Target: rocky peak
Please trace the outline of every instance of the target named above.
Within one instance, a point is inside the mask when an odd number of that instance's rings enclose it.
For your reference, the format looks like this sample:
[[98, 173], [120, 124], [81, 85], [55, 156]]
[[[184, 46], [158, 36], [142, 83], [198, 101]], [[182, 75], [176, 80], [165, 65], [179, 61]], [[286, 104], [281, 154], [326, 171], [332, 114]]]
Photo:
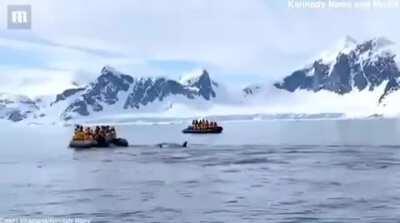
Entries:
[[101, 74], [112, 74], [117, 75], [122, 74], [121, 72], [117, 71], [114, 67], [107, 65], [105, 66], [101, 69]]
[[131, 76], [124, 74], [109, 66], [106, 66], [101, 69], [101, 74], [94, 83], [94, 85], [100, 85], [100, 87], [102, 87], [108, 85], [113, 85], [122, 87], [131, 84], [134, 80]]
[[75, 95], [73, 102], [67, 106], [61, 117], [65, 119], [70, 119], [77, 115], [87, 116], [94, 112], [103, 111], [105, 106], [109, 106], [113, 105], [117, 106], [119, 110], [136, 109], [140, 109], [152, 103], [158, 102], [162, 103], [165, 98], [176, 95], [184, 97], [188, 99], [202, 98], [206, 100], [217, 97], [213, 87], [217, 87], [217, 83], [212, 81], [209, 74], [206, 70], [186, 78], [184, 82], [181, 82], [162, 77], [156, 78], [134, 78], [126, 74], [124, 74], [109, 66], [106, 66], [101, 69], [100, 75], [95, 81], [91, 83], [83, 89], [70, 89], [65, 91], [59, 98], [64, 100], [70, 96]]
[[191, 76], [185, 78], [187, 79], [182, 83], [185, 83], [187, 86], [192, 87], [198, 89], [198, 93], [207, 100], [216, 97], [215, 90], [214, 92], [213, 86], [217, 87], [218, 85], [217, 83], [212, 81], [209, 74], [206, 70], [202, 70], [201, 74], [200, 72]]
[[346, 35], [342, 41], [343, 43], [343, 47], [346, 48], [351, 48], [357, 45], [357, 43], [358, 43], [356, 39], [348, 35], [347, 36]]
[[[381, 84], [386, 83], [385, 91], [379, 100], [379, 102], [388, 94], [399, 88], [398, 79], [400, 76], [400, 71], [394, 59], [396, 55], [385, 49], [394, 43], [384, 38], [376, 38], [358, 44], [354, 47], [349, 48], [347, 52], [341, 51], [337, 52], [334, 61], [329, 61], [321, 59], [316, 60], [312, 65], [295, 71], [284, 79], [281, 83], [276, 83], [275, 87], [293, 92], [299, 89], [310, 90], [316, 92], [322, 90], [332, 91], [338, 94], [345, 94], [349, 93], [355, 89], [361, 91], [366, 89], [372, 91]], [[347, 40], [353, 44], [356, 41]]]
[[395, 43], [383, 37], [378, 37], [380, 38], [375, 38], [364, 42], [357, 45], [354, 53], [361, 54], [368, 52], [368, 51], [372, 53], [372, 51], [375, 51], [383, 49], [389, 46], [394, 44]]

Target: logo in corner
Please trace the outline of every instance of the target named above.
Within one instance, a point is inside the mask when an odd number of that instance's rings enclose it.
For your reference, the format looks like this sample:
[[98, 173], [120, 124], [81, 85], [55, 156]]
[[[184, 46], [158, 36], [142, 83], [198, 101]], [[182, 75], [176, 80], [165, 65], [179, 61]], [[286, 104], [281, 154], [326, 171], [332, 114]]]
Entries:
[[30, 29], [31, 27], [31, 18], [32, 14], [31, 9], [31, 5], [8, 5], [7, 9], [7, 13], [8, 29]]

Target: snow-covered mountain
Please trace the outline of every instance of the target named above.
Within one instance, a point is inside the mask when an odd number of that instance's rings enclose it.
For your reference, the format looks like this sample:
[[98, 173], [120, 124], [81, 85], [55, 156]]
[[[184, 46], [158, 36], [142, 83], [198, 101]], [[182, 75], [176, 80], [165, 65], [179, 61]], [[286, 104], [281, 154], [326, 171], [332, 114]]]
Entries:
[[29, 117], [33, 117], [44, 116], [44, 114], [39, 114], [39, 107], [37, 106], [37, 102], [25, 96], [0, 93], [0, 119], [7, 119], [15, 122], [20, 121]]
[[293, 72], [288, 76], [284, 78], [282, 82], [274, 84], [274, 87], [292, 92], [299, 90], [306, 90], [316, 92], [324, 90], [332, 92], [341, 95], [356, 91], [375, 91], [379, 86], [384, 85], [384, 90], [376, 100], [380, 104], [386, 96], [399, 89], [400, 74], [399, 67], [395, 60], [396, 54], [389, 48], [395, 43], [384, 38], [377, 38], [363, 42], [357, 43], [353, 38], [347, 37], [340, 47], [330, 53], [326, 53], [320, 58], [316, 60], [311, 64]]
[[66, 120], [79, 116], [88, 116], [93, 113], [100, 112], [105, 112], [111, 110], [115, 112], [118, 111], [131, 112], [140, 111], [150, 106], [155, 109], [155, 104], [159, 105], [165, 109], [171, 106], [166, 100], [172, 97], [179, 97], [184, 100], [198, 100], [209, 101], [216, 97], [216, 93], [214, 89], [218, 87], [217, 83], [212, 81], [207, 71], [203, 70], [200, 74], [188, 77], [183, 81], [177, 81], [163, 77], [140, 78], [136, 78], [120, 72], [111, 67], [107, 66], [102, 69], [99, 77], [93, 82], [82, 88], [68, 89], [56, 96], [56, 100], [51, 105], [57, 107], [59, 103], [66, 106], [64, 111], [62, 111], [61, 117]]
[[103, 67], [98, 77], [87, 85], [74, 84], [74, 88], [66, 89], [58, 95], [44, 97], [39, 100], [35, 100], [22, 96], [0, 94], [0, 119], [8, 119], [14, 121], [19, 121], [27, 119], [33, 122], [56, 122], [62, 120], [87, 119], [113, 119], [139, 117], [172, 117], [242, 115], [263, 114], [271, 114], [278, 118], [280, 114], [296, 114], [310, 114], [326, 116], [331, 113], [348, 115], [348, 117], [368, 117], [374, 114], [398, 114], [397, 102], [400, 98], [400, 69], [396, 59], [396, 53], [393, 42], [384, 38], [376, 38], [368, 41], [358, 42], [350, 37], [346, 37], [335, 49], [325, 52], [310, 64], [293, 72], [278, 83], [251, 84], [241, 89], [233, 87], [228, 89], [224, 84], [215, 82], [206, 70], [197, 70], [177, 80], [164, 77], [137, 77], [122, 73], [109, 66]]

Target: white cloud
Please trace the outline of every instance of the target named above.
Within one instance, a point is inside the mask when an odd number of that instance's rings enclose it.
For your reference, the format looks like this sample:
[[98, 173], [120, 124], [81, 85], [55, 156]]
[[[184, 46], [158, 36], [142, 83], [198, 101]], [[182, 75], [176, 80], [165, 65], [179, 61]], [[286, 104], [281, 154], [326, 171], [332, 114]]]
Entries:
[[[255, 74], [248, 76], [250, 82], [255, 76], [267, 79], [278, 79], [292, 70], [301, 66], [311, 58], [332, 45], [340, 38], [348, 34], [360, 39], [365, 39], [377, 36], [387, 36], [395, 41], [400, 40], [400, 31], [396, 28], [400, 16], [396, 10], [314, 10], [288, 9], [286, 0], [258, 0], [238, 1], [190, 0], [186, 1], [178, 0], [165, 1], [157, 0], [120, 0], [116, 1], [96, 0], [83, 1], [79, 0], [43, 0], [39, 1], [29, 0], [9, 0], [0, 3], [0, 10], [5, 10], [7, 4], [27, 3], [32, 5], [33, 19], [31, 31], [18, 32], [7, 30], [3, 33], [7, 38], [0, 39], [0, 45], [25, 49], [28, 53], [33, 51], [47, 59], [46, 63], [48, 67], [70, 71], [69, 75], [88, 74], [96, 75], [103, 65], [110, 64], [126, 72], [144, 74], [154, 72], [158, 75], [164, 73], [161, 69], [148, 66], [147, 60], [179, 60], [200, 62], [211, 67], [229, 82], [232, 74]], [[33, 41], [38, 39], [47, 40], [41, 43]], [[29, 67], [29, 69], [38, 69], [38, 67]]]
[[72, 81], [70, 78], [71, 76], [69, 71], [60, 70], [42, 69], [19, 69], [4, 67], [0, 67], [0, 83], [7, 83], [2, 85], [2, 92], [12, 92], [13, 94], [17, 94], [28, 95], [32, 97], [46, 95], [54, 95], [61, 92], [61, 90], [67, 88], [72, 87]]

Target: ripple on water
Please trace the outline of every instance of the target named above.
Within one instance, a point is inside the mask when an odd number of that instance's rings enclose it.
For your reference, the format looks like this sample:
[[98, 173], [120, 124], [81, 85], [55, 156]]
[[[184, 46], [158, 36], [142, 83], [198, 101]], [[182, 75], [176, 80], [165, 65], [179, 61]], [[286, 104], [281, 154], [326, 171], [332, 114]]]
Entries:
[[182, 213], [182, 210], [173, 208], [165, 207], [157, 206], [159, 207], [156, 207], [152, 209], [151, 208], [151, 212], [158, 213], [171, 213], [178, 214]]
[[227, 170], [223, 170], [222, 172], [227, 173], [237, 173], [242, 171], [239, 169], [225, 169]]
[[71, 194], [84, 192], [84, 193], [101, 192], [105, 190], [101, 188], [83, 188], [81, 189], [74, 189], [58, 190], [54, 190], [53, 192], [57, 194]]
[[179, 194], [184, 197], [187, 198], [191, 198], [193, 195], [193, 193], [186, 191], [178, 191], [178, 195]]
[[21, 163], [14, 161], [0, 161], [0, 165], [16, 165]]
[[157, 151], [147, 151], [145, 152], [140, 152], [140, 155], [147, 156], [157, 155], [159, 152]]
[[210, 210], [202, 212], [202, 213], [206, 215], [221, 214], [229, 214], [236, 213], [235, 211], [228, 209], [217, 209], [213, 210]]
[[142, 184], [149, 186], [163, 186], [167, 183], [165, 181], [161, 180], [147, 180], [139, 183]]
[[188, 181], [183, 181], [184, 184], [190, 184], [190, 185], [194, 184], [198, 184], [200, 182], [197, 180], [186, 180]]
[[286, 161], [281, 161], [265, 158], [267, 157], [253, 157], [255, 158], [250, 157], [250, 158], [239, 159], [235, 160], [236, 159], [230, 159], [218, 160], [215, 162], [208, 162], [201, 165], [204, 167], [222, 166], [237, 165], [246, 165], [265, 164], [286, 164], [290, 163]]
[[[214, 222], [311, 222], [398, 222], [400, 199], [397, 193], [400, 188], [398, 177], [400, 162], [398, 149], [346, 147], [298, 147], [288, 148], [256, 147], [222, 148], [210, 146], [189, 151], [155, 150], [148, 148], [141, 150], [136, 148], [122, 152], [117, 152], [107, 156], [96, 153], [81, 153], [74, 155], [82, 160], [78, 162], [65, 162], [55, 168], [42, 168], [40, 172], [50, 169], [49, 180], [41, 181], [23, 181], [19, 178], [0, 188], [10, 197], [32, 191], [49, 191], [43, 202], [32, 199], [27, 204], [27, 199], [15, 200], [8, 198], [10, 206], [2, 210], [11, 215], [41, 215], [35, 210], [39, 209], [48, 214], [55, 210], [68, 216], [80, 216], [99, 222], [183, 222], [182, 218], [188, 222]], [[97, 178], [110, 176], [106, 174], [90, 174], [90, 172], [106, 172], [115, 167], [122, 167], [142, 173], [155, 173], [151, 176], [141, 176], [134, 177], [130, 174], [123, 175], [109, 186], [106, 180]], [[93, 159], [97, 164], [84, 171], [76, 171], [69, 175], [71, 168]], [[77, 179], [76, 173], [80, 179], [91, 177], [90, 185], [71, 184], [70, 179]], [[181, 208], [160, 206], [171, 201], [178, 201], [186, 205]], [[65, 164], [67, 174], [54, 174]], [[118, 205], [110, 204], [105, 211], [99, 208], [109, 205], [105, 202], [116, 200]], [[165, 173], [179, 173], [179, 176], [166, 179]], [[123, 159], [135, 155], [130, 162], [115, 162]], [[96, 165], [109, 159], [115, 161], [107, 165]], [[330, 218], [331, 214], [346, 217]], [[200, 202], [202, 208], [198, 209], [196, 202]], [[179, 165], [168, 165], [168, 163], [179, 163]], [[156, 172], [160, 166], [165, 169]], [[353, 214], [359, 218], [349, 218]], [[108, 192], [108, 188], [116, 189]], [[278, 200], [272, 200], [278, 195]]]
[[261, 184], [260, 184], [254, 184], [249, 187], [254, 188], [260, 188], [265, 186]]
[[272, 154], [277, 152], [274, 150], [269, 150], [267, 151], [247, 151], [241, 152], [237, 155], [242, 156], [252, 156], [263, 155], [267, 155]]
[[255, 164], [266, 163], [270, 161], [266, 158], [250, 158], [248, 159], [243, 159], [236, 161], [233, 162], [233, 164], [238, 164], [242, 165], [247, 164]]
[[238, 203], [238, 200], [229, 200], [223, 203], [229, 204], [233, 204]]
[[115, 217], [120, 218], [126, 218], [141, 214], [145, 213], [144, 212], [139, 210], [137, 211], [129, 211], [117, 213]]
[[117, 195], [109, 193], [105, 194], [101, 194], [100, 197], [107, 198], [114, 198], [119, 197]]

